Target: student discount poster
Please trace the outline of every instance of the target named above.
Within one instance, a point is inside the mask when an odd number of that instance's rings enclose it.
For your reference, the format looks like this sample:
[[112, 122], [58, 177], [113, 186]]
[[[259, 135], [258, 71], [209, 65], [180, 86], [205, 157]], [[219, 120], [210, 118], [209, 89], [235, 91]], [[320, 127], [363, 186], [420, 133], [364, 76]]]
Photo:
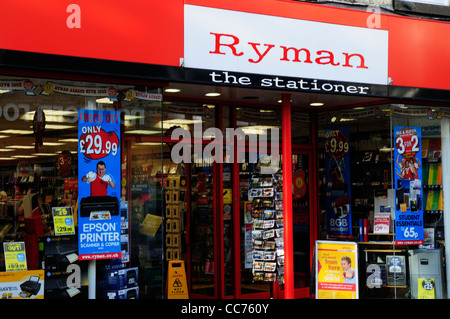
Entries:
[[358, 280], [358, 267], [357, 244], [352, 242], [316, 241], [315, 248], [315, 262], [316, 294], [316, 299], [359, 299]]
[[423, 244], [424, 240], [423, 219], [423, 199], [421, 151], [421, 127], [411, 127], [395, 126], [394, 131], [395, 145], [394, 149], [395, 169], [395, 240], [397, 245], [412, 245]]
[[116, 111], [79, 109], [78, 118], [78, 177], [79, 193], [78, 212], [79, 254], [80, 260], [121, 258], [120, 233], [120, 178], [121, 174], [120, 165], [120, 112]]

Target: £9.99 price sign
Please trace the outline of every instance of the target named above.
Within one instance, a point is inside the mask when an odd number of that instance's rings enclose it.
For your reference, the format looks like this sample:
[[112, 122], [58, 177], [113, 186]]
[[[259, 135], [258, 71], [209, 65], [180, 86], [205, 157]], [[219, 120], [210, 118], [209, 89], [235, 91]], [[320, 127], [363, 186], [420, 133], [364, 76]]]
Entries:
[[349, 149], [349, 144], [347, 135], [344, 131], [339, 129], [334, 129], [336, 130], [331, 130], [327, 131], [326, 135], [325, 146], [325, 150], [328, 154], [336, 159], [340, 159], [344, 157], [348, 153]]

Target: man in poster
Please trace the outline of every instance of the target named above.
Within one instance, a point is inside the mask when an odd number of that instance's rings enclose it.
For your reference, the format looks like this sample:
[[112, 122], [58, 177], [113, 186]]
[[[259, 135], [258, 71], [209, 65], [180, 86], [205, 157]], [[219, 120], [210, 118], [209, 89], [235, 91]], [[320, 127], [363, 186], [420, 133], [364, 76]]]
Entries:
[[109, 186], [115, 189], [115, 183], [113, 178], [110, 174], [106, 174], [106, 164], [102, 161], [98, 161], [96, 168], [96, 172], [90, 171], [84, 176], [83, 176], [81, 180], [90, 184], [90, 192], [91, 190], [90, 196], [107, 196], [107, 187]]
[[341, 266], [343, 270], [342, 275], [344, 279], [344, 283], [356, 283], [355, 272], [351, 265], [351, 258], [347, 256], [343, 256], [342, 258], [341, 256]]

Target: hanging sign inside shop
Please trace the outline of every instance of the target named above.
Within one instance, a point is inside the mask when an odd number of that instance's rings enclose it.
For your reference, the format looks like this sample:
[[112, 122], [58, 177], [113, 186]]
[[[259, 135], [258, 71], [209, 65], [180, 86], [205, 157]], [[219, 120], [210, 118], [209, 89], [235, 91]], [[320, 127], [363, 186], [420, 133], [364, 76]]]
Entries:
[[350, 180], [349, 127], [336, 127], [325, 130], [325, 165], [326, 191], [327, 233], [330, 238], [351, 238], [352, 234], [351, 219], [351, 199]]
[[79, 254], [80, 260], [121, 258], [120, 238], [120, 194], [121, 186], [120, 145], [118, 137], [120, 136], [120, 115], [119, 111], [90, 110], [80, 109], [78, 116], [78, 168], [79, 184], [78, 223]]
[[358, 276], [358, 263], [357, 244], [352, 242], [315, 241], [315, 275], [316, 299], [359, 299]]
[[421, 127], [411, 127], [395, 126], [394, 129], [395, 148], [394, 146], [395, 174], [395, 240], [397, 245], [420, 245], [424, 242], [423, 219], [423, 199], [421, 154], [422, 156], [421, 143]]
[[146, 92], [144, 92], [131, 89], [125, 93], [125, 97], [124, 100], [129, 101], [130, 101], [136, 98], [139, 99], [149, 101], [162, 101], [162, 94], [158, 93]]
[[6, 242], [3, 244], [4, 252], [4, 257], [5, 261], [6, 271], [18, 271], [27, 270], [27, 265], [25, 247], [25, 242]]
[[75, 234], [75, 228], [73, 216], [72, 207], [52, 207], [52, 211], [54, 226], [55, 236]]
[[34, 85], [32, 81], [28, 80], [17, 80], [13, 81], [0, 81], [0, 90], [10, 91], [15, 90], [22, 91], [27, 95], [35, 95], [34, 91], [36, 87], [36, 85]]
[[43, 91], [40, 93], [43, 95], [50, 95], [53, 93], [60, 93], [64, 94], [86, 96], [99, 97], [103, 97], [107, 96], [110, 100], [117, 100], [117, 96], [118, 92], [114, 87], [91, 87], [73, 86], [49, 82], [43, 86]]

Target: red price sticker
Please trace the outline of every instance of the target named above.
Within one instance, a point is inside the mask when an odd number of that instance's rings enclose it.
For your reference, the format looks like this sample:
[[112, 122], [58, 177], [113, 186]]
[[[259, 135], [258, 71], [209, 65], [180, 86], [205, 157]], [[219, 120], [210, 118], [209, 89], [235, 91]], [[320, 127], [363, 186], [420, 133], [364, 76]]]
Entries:
[[112, 131], [110, 132], [105, 132], [102, 128], [98, 127], [93, 127], [81, 135], [79, 140], [80, 152], [90, 159], [98, 159], [103, 158], [110, 154], [114, 156], [117, 154], [119, 144], [119, 140], [116, 133]]

